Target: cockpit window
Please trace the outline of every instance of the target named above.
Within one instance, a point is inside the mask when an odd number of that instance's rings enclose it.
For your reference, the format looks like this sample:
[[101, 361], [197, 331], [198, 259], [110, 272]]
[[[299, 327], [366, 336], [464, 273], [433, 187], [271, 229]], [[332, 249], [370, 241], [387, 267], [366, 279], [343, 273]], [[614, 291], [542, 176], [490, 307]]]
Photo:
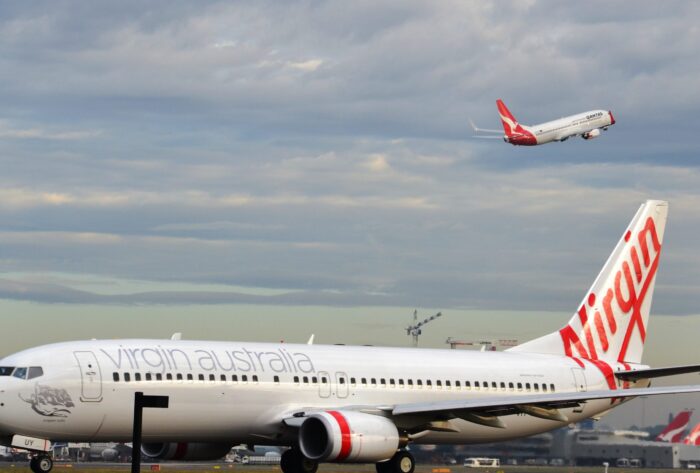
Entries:
[[10, 376], [12, 373], [14, 369], [14, 367], [2, 366], [0, 366], [0, 376]]
[[21, 379], [26, 379], [27, 373], [27, 368], [25, 367], [17, 367], [13, 372], [12, 376]]
[[29, 367], [27, 379], [33, 379], [41, 376], [44, 374], [43, 371], [42, 367], [38, 367], [34, 366], [36, 367]]

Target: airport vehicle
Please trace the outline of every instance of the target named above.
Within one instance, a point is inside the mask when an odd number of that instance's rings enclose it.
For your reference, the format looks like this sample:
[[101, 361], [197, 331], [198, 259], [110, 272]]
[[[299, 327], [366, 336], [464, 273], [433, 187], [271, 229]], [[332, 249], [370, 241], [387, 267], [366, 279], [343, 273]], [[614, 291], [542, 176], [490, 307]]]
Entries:
[[[605, 131], [611, 126], [615, 124], [615, 120], [611, 111], [599, 110], [593, 110], [565, 117], [544, 123], [530, 126], [519, 123], [502, 100], [498, 99], [496, 103], [504, 131], [503, 140], [513, 145], [532, 146], [539, 145], [556, 141], [563, 142], [573, 136], [580, 136], [587, 141], [600, 136], [601, 130]], [[472, 123], [472, 127], [476, 133], [501, 133], [500, 130], [480, 129]]]
[[682, 441], [684, 432], [688, 425], [692, 414], [692, 410], [685, 410], [678, 413], [661, 433], [659, 433], [655, 439], [657, 441], [662, 442], [677, 443]]
[[496, 458], [478, 457], [465, 458], [463, 466], [471, 468], [490, 467], [500, 467], [500, 460]]
[[50, 440], [130, 442], [135, 392], [169, 396], [169, 409], [145, 409], [143, 417], [143, 452], [152, 458], [192, 460], [221, 458], [236, 444], [289, 446], [280, 459], [283, 473], [314, 473], [321, 462], [376, 463], [378, 473], [412, 473], [415, 461], [406, 446], [413, 443], [442, 444], [491, 442], [536, 434], [604, 413], [635, 396], [700, 392], [700, 386], [650, 387], [650, 378], [699, 371], [700, 364], [653, 369], [641, 363], [667, 214], [667, 202], [648, 201], [640, 207], [570, 321], [562, 329], [501, 352], [350, 346], [174, 340], [95, 340], [58, 343], [25, 350], [0, 360], [0, 443], [33, 450], [32, 471], [48, 473], [52, 460], [45, 452]]

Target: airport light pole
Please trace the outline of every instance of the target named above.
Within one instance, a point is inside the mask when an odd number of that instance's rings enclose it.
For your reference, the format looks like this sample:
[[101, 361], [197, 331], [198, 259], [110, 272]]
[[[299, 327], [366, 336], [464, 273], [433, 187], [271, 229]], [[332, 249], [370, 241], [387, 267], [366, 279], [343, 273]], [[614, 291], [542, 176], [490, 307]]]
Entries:
[[131, 473], [140, 473], [141, 454], [142, 434], [142, 416], [144, 408], [169, 408], [169, 396], [164, 396], [144, 395], [143, 392], [135, 392], [134, 399], [134, 417], [133, 426], [132, 449], [132, 454]]

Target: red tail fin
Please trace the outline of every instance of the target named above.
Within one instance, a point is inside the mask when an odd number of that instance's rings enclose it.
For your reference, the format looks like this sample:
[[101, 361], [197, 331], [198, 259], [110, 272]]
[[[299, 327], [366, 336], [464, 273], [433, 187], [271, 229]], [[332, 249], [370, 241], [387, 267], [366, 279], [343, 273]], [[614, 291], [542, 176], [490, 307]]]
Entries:
[[507, 136], [513, 135], [518, 127], [518, 122], [500, 98], [496, 102], [499, 114], [503, 125], [504, 131]]
[[684, 431], [688, 425], [693, 411], [686, 410], [679, 413], [663, 431], [654, 440], [663, 442], [676, 443], [680, 442], [683, 437]]

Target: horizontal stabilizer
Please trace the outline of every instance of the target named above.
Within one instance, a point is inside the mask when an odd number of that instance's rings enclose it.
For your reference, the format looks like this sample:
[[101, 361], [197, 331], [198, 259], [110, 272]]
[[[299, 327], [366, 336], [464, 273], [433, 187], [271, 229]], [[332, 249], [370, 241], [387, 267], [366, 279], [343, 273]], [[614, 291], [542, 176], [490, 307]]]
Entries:
[[681, 366], [643, 369], [639, 370], [615, 373], [615, 376], [619, 379], [627, 381], [635, 381], [641, 379], [646, 379], [685, 374], [692, 373], [700, 373], [700, 365], [685, 365]]

